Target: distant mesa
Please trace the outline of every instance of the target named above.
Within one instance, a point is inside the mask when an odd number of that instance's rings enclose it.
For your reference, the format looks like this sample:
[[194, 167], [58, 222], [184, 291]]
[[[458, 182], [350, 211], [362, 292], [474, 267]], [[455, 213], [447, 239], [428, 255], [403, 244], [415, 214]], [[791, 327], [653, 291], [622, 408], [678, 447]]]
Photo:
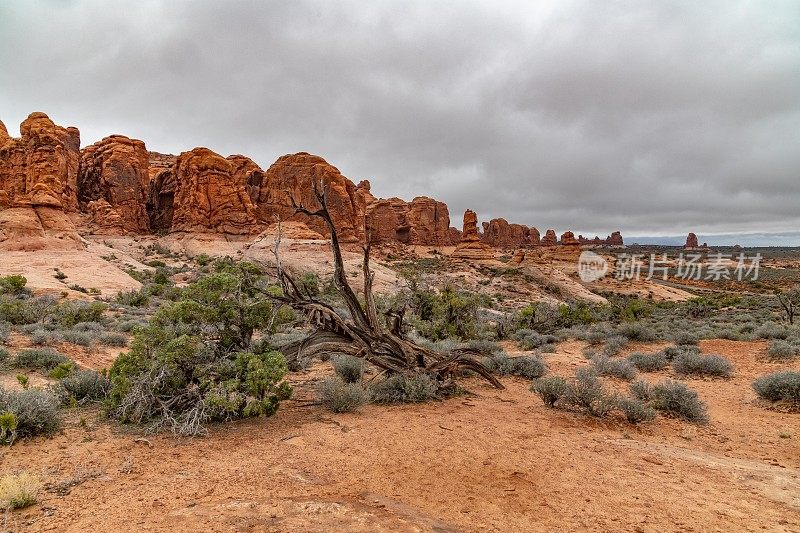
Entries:
[[356, 184], [321, 157], [305, 152], [283, 155], [265, 171], [247, 156], [237, 154], [225, 157], [201, 146], [177, 155], [149, 151], [143, 141], [113, 134], [81, 150], [78, 128], [57, 126], [45, 113], [34, 112], [20, 124], [20, 138], [13, 138], [0, 121], [0, 241], [7, 250], [9, 243], [25, 241], [26, 248], [54, 240], [67, 247], [80, 246], [77, 228], [100, 234], [217, 233], [243, 238], [260, 234], [278, 221], [291, 222], [292, 234], [328, 237], [328, 229], [322, 220], [295, 212], [295, 202], [313, 210], [318, 207], [313, 185], [324, 184], [329, 208], [341, 242], [360, 243], [367, 241], [438, 247], [455, 246], [468, 255], [489, 256], [491, 248], [518, 249], [539, 246], [590, 244], [623, 244], [618, 231], [604, 241], [597, 238], [589, 242], [566, 231], [559, 242], [551, 229], [541, 239], [538, 229], [496, 218], [483, 223], [479, 232], [476, 213], [465, 214], [464, 232], [452, 227], [447, 204], [423, 195], [408, 201], [398, 198], [376, 198], [367, 179]]
[[687, 237], [684, 247], [685, 250], [705, 251], [709, 249], [708, 244], [704, 242], [701, 246], [698, 243], [698, 239], [695, 233], [690, 232]]

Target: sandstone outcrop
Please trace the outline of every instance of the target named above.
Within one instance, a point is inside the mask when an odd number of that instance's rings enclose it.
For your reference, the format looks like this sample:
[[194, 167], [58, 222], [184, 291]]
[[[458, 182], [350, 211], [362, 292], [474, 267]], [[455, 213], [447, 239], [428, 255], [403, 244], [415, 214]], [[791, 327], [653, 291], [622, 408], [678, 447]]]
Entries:
[[529, 231], [529, 240], [532, 245], [537, 246], [541, 244], [540, 235], [540, 234], [537, 228], [533, 227], [531, 227]]
[[540, 244], [543, 246], [553, 246], [557, 245], [557, 238], [554, 229], [548, 229], [545, 234], [545, 236], [541, 238]]
[[464, 214], [463, 223], [463, 230], [461, 236], [461, 241], [457, 246], [450, 257], [471, 260], [485, 260], [494, 258], [494, 253], [492, 247], [482, 242], [478, 233], [477, 226], [477, 216], [475, 212], [471, 210], [467, 210]]
[[0, 200], [0, 205], [12, 206], [41, 206], [57, 208], [69, 212], [77, 211], [77, 179], [80, 154], [80, 134], [75, 127], [66, 128], [55, 125], [46, 114], [37, 112], [30, 114], [20, 126], [21, 138], [11, 138], [4, 125], [0, 131], [0, 190], [5, 191]]
[[560, 244], [567, 246], [576, 246], [580, 244], [578, 240], [575, 237], [573, 231], [566, 231], [561, 235]]
[[686, 242], [684, 247], [687, 248], [699, 248], [698, 239], [695, 233], [690, 232], [687, 237]]
[[148, 186], [150, 182], [148, 153], [143, 142], [120, 135], [112, 135], [82, 150], [80, 168], [78, 178], [78, 199], [84, 211], [88, 212], [97, 226], [114, 229], [125, 232], [146, 233], [149, 229], [146, 207]]
[[606, 240], [606, 244], [613, 246], [623, 246], [624, 242], [620, 231], [614, 231]]
[[518, 224], [509, 224], [504, 218], [497, 218], [483, 223], [483, 232], [482, 241], [492, 246], [509, 248], [523, 246], [531, 244], [531, 231], [527, 226]]
[[325, 236], [329, 235], [325, 222], [320, 218], [295, 213], [292, 200], [310, 210], [318, 209], [319, 205], [314, 194], [314, 185], [322, 184], [325, 188], [328, 207], [342, 242], [363, 242], [364, 234], [363, 222], [366, 211], [366, 204], [364, 195], [358, 193], [356, 185], [341, 174], [337, 168], [329, 164], [321, 157], [302, 152], [295, 154], [282, 156], [266, 171], [261, 187], [254, 187], [252, 195], [255, 199], [257, 216], [261, 221], [290, 220], [303, 222], [311, 229]]
[[176, 231], [199, 232], [219, 232], [236, 235], [244, 235], [258, 232], [262, 229], [257, 223], [255, 209], [250, 197], [241, 183], [237, 183], [234, 176], [234, 168], [230, 161], [206, 148], [196, 148], [179, 156], [174, 167], [173, 184], [161, 183], [162, 190], [154, 191], [162, 195], [164, 184], [174, 191], [173, 196], [171, 230]]
[[[413, 245], [420, 245], [443, 246], [451, 244], [450, 220], [447, 205], [427, 197], [416, 197], [409, 203], [397, 198], [371, 200], [366, 208], [367, 223], [371, 239], [377, 242], [398, 241], [402, 243]], [[363, 181], [357, 188], [361, 190], [363, 186]]]

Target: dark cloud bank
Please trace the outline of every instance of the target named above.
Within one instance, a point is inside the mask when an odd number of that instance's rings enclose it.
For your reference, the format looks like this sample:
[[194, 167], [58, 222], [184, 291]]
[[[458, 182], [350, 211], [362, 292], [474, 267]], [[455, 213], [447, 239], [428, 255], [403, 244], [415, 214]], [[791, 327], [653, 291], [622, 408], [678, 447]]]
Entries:
[[32, 110], [46, 111], [57, 123], [80, 127], [84, 145], [116, 132], [143, 139], [151, 150], [176, 153], [202, 144], [224, 154], [245, 153], [266, 167], [281, 154], [304, 150], [322, 155], [353, 180], [370, 179], [379, 196], [431, 195], [447, 202], [456, 221], [466, 207], [477, 210], [482, 220], [502, 216], [513, 222], [601, 235], [620, 228], [626, 236], [759, 232], [785, 233], [794, 245], [800, 240], [800, 1], [759, 2], [557, 2], [553, 3], [383, 2], [87, 2], [0, 2], [0, 117], [11, 130]]

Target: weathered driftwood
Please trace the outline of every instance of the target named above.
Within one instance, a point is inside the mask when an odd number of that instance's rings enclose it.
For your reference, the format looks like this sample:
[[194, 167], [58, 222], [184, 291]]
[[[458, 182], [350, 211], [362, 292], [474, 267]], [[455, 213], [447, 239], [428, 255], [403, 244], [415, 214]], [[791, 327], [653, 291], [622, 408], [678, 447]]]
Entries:
[[379, 320], [372, 287], [374, 275], [370, 268], [370, 236], [367, 228], [366, 244], [363, 248], [364, 306], [360, 303], [355, 292], [347, 280], [337, 232], [327, 206], [324, 184], [315, 185], [315, 195], [320, 206], [316, 211], [294, 203], [296, 212], [323, 219], [329, 229], [335, 268], [334, 283], [351, 316], [343, 317], [332, 307], [303, 290], [283, 268], [279, 256], [280, 228], [275, 243], [277, 274], [283, 293], [279, 299], [304, 315], [314, 331], [303, 340], [284, 347], [283, 352], [291, 362], [326, 352], [347, 354], [364, 359], [387, 373], [406, 374], [425, 373], [437, 380], [442, 388], [451, 386], [459, 370], [471, 370], [498, 388], [504, 387], [489, 370], [476, 359], [482, 353], [469, 349], [457, 349], [447, 353], [440, 353], [421, 346], [406, 338], [403, 333], [404, 309], [386, 312], [387, 328]]

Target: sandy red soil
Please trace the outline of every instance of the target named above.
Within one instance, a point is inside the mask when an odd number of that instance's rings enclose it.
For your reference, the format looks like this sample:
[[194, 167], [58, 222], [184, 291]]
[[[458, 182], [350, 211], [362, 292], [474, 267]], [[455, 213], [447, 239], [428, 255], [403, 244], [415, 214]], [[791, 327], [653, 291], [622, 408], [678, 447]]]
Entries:
[[[36, 506], [6, 516], [6, 525], [14, 530], [93, 531], [183, 530], [228, 531], [800, 531], [800, 415], [767, 410], [760, 404], [748, 385], [758, 375], [786, 366], [761, 360], [765, 342], [705, 341], [702, 350], [724, 354], [737, 366], [733, 380], [687, 380], [708, 404], [712, 423], [703, 427], [661, 417], [637, 428], [616, 419], [601, 420], [545, 408], [522, 379], [503, 379], [507, 390], [497, 391], [475, 380], [466, 383], [473, 394], [433, 403], [395, 407], [369, 406], [358, 413], [335, 415], [313, 404], [312, 381], [328, 371], [324, 365], [293, 377], [298, 383], [296, 395], [274, 417], [214, 426], [207, 438], [184, 439], [162, 436], [136, 441], [142, 435], [113, 425], [87, 409], [72, 412], [63, 432], [50, 440], [41, 438], [0, 449], [0, 467], [4, 473], [23, 469], [38, 473], [51, 487]], [[551, 372], [567, 376], [584, 362], [580, 342], [565, 342], [548, 358]], [[59, 494], [54, 484], [68, 485], [70, 480], [83, 480]], [[645, 375], [653, 382], [669, 374]]]

